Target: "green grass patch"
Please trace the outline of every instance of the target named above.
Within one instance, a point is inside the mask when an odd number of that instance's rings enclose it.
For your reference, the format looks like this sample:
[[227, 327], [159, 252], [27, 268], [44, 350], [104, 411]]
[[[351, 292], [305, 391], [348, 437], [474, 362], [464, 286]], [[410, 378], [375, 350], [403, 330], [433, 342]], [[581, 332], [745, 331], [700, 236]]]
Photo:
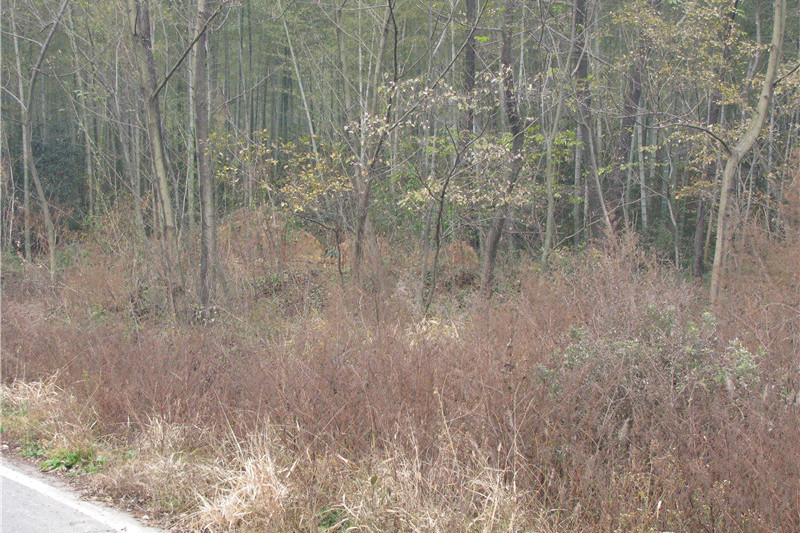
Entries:
[[95, 454], [94, 449], [79, 449], [77, 450], [61, 450], [51, 454], [48, 453], [49, 457], [40, 463], [40, 469], [44, 471], [63, 471], [87, 473], [97, 473], [105, 462], [104, 458]]

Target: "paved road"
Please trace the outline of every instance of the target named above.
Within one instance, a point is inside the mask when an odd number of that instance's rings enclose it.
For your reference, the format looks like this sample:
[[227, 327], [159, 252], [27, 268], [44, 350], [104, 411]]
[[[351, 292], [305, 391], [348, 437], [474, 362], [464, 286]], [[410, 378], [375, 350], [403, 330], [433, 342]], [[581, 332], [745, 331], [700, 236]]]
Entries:
[[64, 484], [47, 479], [23, 465], [12, 464], [5, 460], [0, 460], [0, 533], [111, 533], [115, 532], [134, 533], [165, 533], [161, 530], [141, 525], [132, 518], [116, 510], [96, 504], [82, 501]]

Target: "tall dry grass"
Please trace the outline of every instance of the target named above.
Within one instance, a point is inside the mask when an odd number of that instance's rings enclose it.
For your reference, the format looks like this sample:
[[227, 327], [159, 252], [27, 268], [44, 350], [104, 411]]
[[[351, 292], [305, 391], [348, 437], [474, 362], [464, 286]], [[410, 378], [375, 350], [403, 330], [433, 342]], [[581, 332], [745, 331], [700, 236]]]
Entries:
[[[721, 308], [706, 308], [703, 288], [649, 257], [631, 238], [618, 245], [556, 256], [548, 273], [517, 264], [517, 288], [486, 302], [462, 293], [439, 305], [440, 316], [423, 319], [389, 278], [372, 292], [343, 287], [334, 275], [292, 271], [264, 281], [270, 291], [250, 280], [212, 323], [180, 325], [90, 299], [70, 297], [70, 277], [60, 290], [34, 292], [11, 287], [4, 290], [2, 371], [4, 382], [49, 380], [56, 373], [58, 386], [93, 409], [94, 432], [117, 451], [93, 480], [95, 489], [118, 498], [134, 498], [168, 517], [179, 529], [216, 531], [310, 530], [427, 531], [794, 531], [800, 529], [798, 388], [798, 278], [775, 267], [743, 269], [731, 278]], [[764, 242], [774, 261], [797, 252]]]

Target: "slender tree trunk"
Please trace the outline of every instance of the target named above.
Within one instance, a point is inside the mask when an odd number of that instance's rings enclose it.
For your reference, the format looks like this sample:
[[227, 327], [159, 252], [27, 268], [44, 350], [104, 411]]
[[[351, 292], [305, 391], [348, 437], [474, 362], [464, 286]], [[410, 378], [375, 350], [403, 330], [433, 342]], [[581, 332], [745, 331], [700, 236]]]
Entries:
[[[713, 226], [709, 211], [713, 203], [713, 199], [704, 198], [701, 196], [698, 201], [695, 232], [693, 236], [693, 253], [692, 270], [693, 276], [699, 278], [703, 276], [708, 254], [708, 247]], [[724, 34], [724, 42], [722, 58], [722, 65], [717, 74], [720, 78], [725, 79], [729, 77], [728, 72], [731, 49], [727, 43], [734, 25], [739, 0], [734, 0], [726, 17], [726, 22]], [[712, 127], [725, 121], [723, 107], [719, 102], [721, 97], [717, 89], [712, 89], [709, 95], [708, 126]], [[719, 161], [706, 164], [703, 173], [705, 181], [712, 183], [716, 181], [720, 166]]]
[[700, 197], [698, 200], [696, 225], [693, 237], [693, 243], [692, 274], [696, 277], [702, 277], [704, 269], [704, 257], [705, 231], [707, 224], [707, 210], [705, 198]]
[[579, 138], [582, 148], [583, 159], [591, 174], [592, 184], [590, 184], [588, 176], [584, 181], [584, 227], [593, 227], [594, 221], [591, 219], [595, 211], [599, 211], [606, 230], [610, 235], [615, 234], [603, 193], [597, 155], [599, 141], [595, 140], [595, 134], [592, 124], [591, 95], [589, 87], [588, 60], [588, 31], [585, 18], [586, 12], [586, 5], [585, 0], [575, 0], [573, 12], [573, 24], [577, 37], [572, 43], [576, 48], [575, 52], [578, 56], [574, 79], [577, 104], [577, 113], [579, 125]]
[[573, 244], [576, 246], [580, 245], [584, 231], [582, 214], [585, 201], [585, 196], [583, 192], [584, 187], [582, 178], [584, 153], [583, 144], [581, 140], [581, 133], [582, 129], [579, 125], [576, 133], [575, 160], [573, 172], [573, 184], [574, 188], [572, 201], [573, 200], [572, 218], [573, 224]]
[[[680, 268], [680, 228], [679, 221], [673, 208], [672, 199], [672, 192], [674, 189], [674, 166], [670, 159], [669, 164], [663, 166], [662, 173], [662, 182], [664, 185], [664, 193], [665, 201], [670, 220], [673, 226], [673, 241], [674, 259], [676, 268]], [[667, 152], [667, 157], [669, 161], [669, 155]]]
[[555, 116], [551, 131], [546, 140], [546, 170], [545, 174], [547, 198], [547, 205], [545, 235], [542, 251], [542, 263], [547, 264], [553, 244], [555, 228], [555, 181], [553, 155], [553, 144], [558, 131], [562, 109], [563, 97], [563, 90], [559, 88], [558, 98]]
[[480, 292], [486, 298], [490, 298], [499, 243], [505, 224], [508, 206], [507, 202], [513, 193], [523, 165], [524, 130], [522, 120], [519, 113], [515, 88], [513, 66], [511, 56], [512, 25], [516, 9], [515, 0], [508, 0], [502, 31], [501, 66], [503, 70], [502, 79], [504, 98], [504, 109], [512, 139], [511, 159], [504, 196], [495, 210], [490, 227], [482, 257], [480, 278]]
[[[234, 122], [238, 131], [244, 123], [243, 117], [245, 112], [245, 96], [247, 93], [247, 85], [245, 77], [244, 48], [244, 11], [245, 7], [240, 3], [238, 3], [237, 46], [237, 67], [238, 85], [236, 89], [238, 93], [235, 107]], [[251, 188], [249, 175], [247, 189]], [[279, 12], [283, 11], [279, 3], [278, 5]]]
[[138, 233], [141, 238], [145, 237], [145, 222], [142, 203], [142, 165], [141, 132], [137, 124], [133, 123], [130, 127], [132, 140], [132, 165], [131, 184], [133, 191], [136, 204], [135, 214]]
[[740, 163], [756, 142], [765, 122], [772, 98], [783, 45], [786, 14], [786, 0], [775, 0], [773, 32], [767, 70], [755, 113], [752, 117], [747, 129], [728, 155], [722, 177], [715, 252], [711, 278], [710, 298], [713, 305], [719, 299], [721, 278], [733, 227], [731, 204], [736, 190], [736, 176]]
[[[605, 200], [600, 173], [600, 168], [597, 154], [598, 150], [594, 130], [590, 127], [591, 119], [586, 115], [583, 116], [584, 128], [584, 133], [586, 136], [586, 144], [588, 147], [588, 158], [589, 168], [592, 177], [593, 187], [587, 185], [587, 207], [588, 211], [585, 216], [590, 215], [592, 210], [592, 204], [595, 203], [599, 210], [605, 231], [610, 236], [614, 236], [615, 232], [608, 207]], [[596, 195], [595, 202], [592, 202], [592, 194]]]
[[[553, 155], [553, 144], [559, 130], [564, 97], [564, 83], [559, 83], [555, 117], [549, 134], [546, 139], [546, 170], [545, 174], [547, 197], [547, 207], [545, 235], [542, 252], [542, 262], [546, 265], [553, 246], [555, 227], [555, 181]], [[570, 45], [563, 71], [565, 77], [570, 74], [572, 67], [572, 60], [575, 48], [572, 44], [575, 38], [575, 29], [573, 25]]]
[[298, 63], [286, 20], [286, 15], [282, 7], [281, 0], [278, 0], [278, 8], [283, 14], [281, 18], [293, 68], [298, 82], [298, 86], [306, 117], [313, 154], [317, 163], [319, 163], [319, 156], [316, 141], [316, 136], [309, 105], [304, 88], [303, 81], [300, 72]]
[[611, 169], [608, 180], [609, 194], [608, 210], [613, 214], [621, 207], [624, 201], [622, 168], [625, 160], [631, 149], [633, 141], [633, 134], [639, 112], [639, 104], [641, 97], [641, 72], [646, 66], [637, 62], [631, 69], [628, 89], [625, 93], [622, 114], [621, 127], [615, 142], [612, 146], [613, 152], [611, 164]]
[[465, 112], [465, 123], [464, 130], [470, 133], [474, 133], [474, 112], [472, 104], [472, 97], [475, 87], [476, 56], [475, 45], [475, 38], [473, 28], [475, 21], [476, 11], [475, 0], [465, 0], [465, 9], [467, 28], [468, 33], [466, 42], [464, 62], [464, 87], [466, 95], [470, 100]]
[[55, 250], [56, 244], [54, 224], [51, 217], [50, 208], [36, 167], [32, 150], [31, 129], [31, 121], [27, 111], [23, 111], [23, 143], [24, 157], [28, 159], [29, 163], [28, 165], [31, 178], [32, 178], [42, 211], [47, 234], [49, 256], [50, 276], [51, 280], [55, 279], [56, 266], [55, 259]]
[[[197, 144], [196, 148], [200, 195], [201, 217], [201, 250], [199, 276], [199, 294], [201, 306], [206, 309], [214, 295], [216, 266], [215, 209], [213, 182], [208, 151], [209, 125], [208, 115], [207, 58], [207, 39], [205, 30], [197, 41], [194, 56], [193, 78], [195, 111], [194, 115]], [[198, 0], [196, 29], [203, 28], [209, 14], [210, 0]]]
[[151, 40], [149, 0], [128, 0], [129, 29], [136, 58], [140, 88], [144, 102], [145, 119], [151, 154], [152, 164], [156, 177], [156, 187], [163, 241], [165, 270], [168, 289], [167, 293], [171, 311], [174, 316], [182, 316], [184, 312], [184, 288], [178, 260], [177, 236], [175, 226], [175, 217], [170, 194], [170, 182], [167, 167], [157, 90], [156, 72]]
[[[428, 271], [428, 262], [427, 239], [426, 240], [426, 251], [424, 261], [422, 284], [422, 303], [423, 313], [427, 315], [435, 295], [441, 248], [442, 228], [442, 224], [446, 197], [449, 184], [458, 164], [457, 160], [446, 177], [441, 190], [435, 201], [436, 207], [436, 212], [434, 226], [434, 234], [433, 259], [432, 268]], [[430, 286], [426, 292], [426, 286], [427, 278], [429, 271], [431, 275]]]
[[[4, 250], [11, 249], [16, 246], [13, 243], [14, 227], [16, 218], [15, 213], [17, 209], [15, 189], [14, 165], [0, 165], [0, 166], [0, 199], [5, 199], [8, 204], [3, 205], [3, 213], [2, 228], [0, 228], [0, 245]], [[4, 150], [4, 153], [8, 153], [8, 137], [5, 122], [5, 116], [0, 113], [0, 150]]]
[[643, 114], [643, 110], [641, 106], [637, 106], [638, 108], [637, 119], [638, 123], [637, 138], [637, 143], [639, 148], [638, 159], [639, 166], [638, 170], [639, 176], [640, 195], [641, 223], [642, 230], [646, 231], [648, 228], [648, 202], [646, 176], [645, 159], [645, 149], [644, 142], [645, 136], [644, 132], [645, 126], [645, 122]]
[[73, 55], [73, 64], [78, 92], [78, 106], [77, 115], [79, 126], [84, 138], [84, 150], [86, 178], [88, 192], [89, 214], [91, 218], [95, 214], [95, 186], [94, 149], [93, 128], [89, 126], [93, 121], [90, 115], [86, 96], [90, 83], [87, 83], [81, 71], [81, 64], [78, 48], [75, 41], [75, 26], [71, 9], [67, 14], [71, 29], [69, 33], [70, 43]]
[[[13, 9], [11, 13], [11, 20], [19, 82], [19, 95], [21, 106], [21, 114], [23, 149], [23, 157], [27, 162], [28, 171], [34, 183], [46, 227], [48, 243], [50, 264], [50, 278], [54, 281], [56, 272], [55, 251], [56, 246], [55, 229], [51, 216], [49, 204], [45, 196], [44, 190], [36, 168], [32, 147], [32, 136], [31, 107], [33, 101], [35, 88], [42, 65], [53, 37], [67, 6], [68, 0], [63, 0], [58, 12], [42, 45], [35, 65], [31, 72], [28, 82], [27, 93], [24, 89], [18, 41]], [[25, 200], [26, 216], [30, 207], [29, 200], [27, 197]], [[26, 244], [26, 254], [30, 253], [29, 244]], [[30, 227], [26, 222], [26, 229]], [[28, 236], [26, 243], [30, 240]]]
[[[629, 207], [631, 202], [631, 193], [633, 177], [633, 163], [635, 147], [632, 145], [627, 158], [627, 167], [624, 191], [624, 200], [622, 205], [623, 219], [625, 226], [628, 227], [630, 223], [630, 211]], [[636, 128], [638, 131], [638, 126]]]
[[[375, 238], [369, 212], [371, 201], [372, 188], [375, 177], [376, 165], [387, 133], [380, 133], [374, 150], [370, 157], [367, 153], [368, 147], [366, 132], [366, 125], [363, 119], [364, 115], [372, 117], [377, 113], [380, 74], [383, 70], [383, 57], [385, 52], [390, 25], [393, 19], [394, 0], [390, 0], [387, 5], [385, 18], [381, 31], [378, 49], [375, 53], [375, 64], [369, 88], [370, 92], [369, 98], [365, 98], [362, 91], [362, 120], [360, 151], [359, 158], [360, 162], [356, 182], [356, 189], [358, 196], [356, 222], [356, 232], [353, 249], [352, 270], [354, 280], [359, 278], [365, 245], [372, 245]], [[388, 126], [390, 108], [385, 119]], [[368, 102], [367, 107], [363, 106], [364, 101]]]
[[[247, 30], [248, 48], [247, 71], [246, 75], [247, 87], [252, 87], [252, 81], [256, 79], [253, 64], [253, 41], [252, 22], [253, 16], [251, 0], [246, 0], [245, 5], [247, 16]], [[258, 97], [258, 91], [257, 87], [253, 87], [248, 93], [247, 102], [248, 100], [247, 129], [248, 137], [252, 137], [256, 129]]]
[[[183, 242], [190, 243], [196, 234], [196, 218], [195, 213], [197, 173], [196, 169], [198, 146], [196, 126], [197, 122], [196, 113], [195, 75], [194, 70], [196, 66], [195, 58], [197, 42], [187, 56], [187, 90], [188, 108], [186, 113], [188, 134], [186, 138], [186, 163], [185, 186], [186, 205], [184, 215]], [[190, 25], [190, 31], [193, 34], [201, 29], [195, 25]]]
[[121, 108], [119, 96], [120, 91], [118, 65], [118, 51], [115, 51], [115, 79], [114, 84], [112, 114], [115, 123], [118, 140], [122, 153], [122, 161], [124, 172], [127, 177], [132, 195], [136, 234], [137, 238], [141, 241], [145, 235], [145, 226], [142, 211], [140, 156], [141, 152], [138, 147], [138, 129], [135, 124], [129, 124]]
[[587, 85], [588, 69], [588, 60], [586, 52], [585, 0], [574, 0], [573, 5], [571, 37], [573, 52], [577, 59], [574, 77], [577, 87], [575, 91], [577, 103], [579, 109], [576, 139], [574, 177], [573, 218], [574, 244], [579, 245], [583, 239], [587, 219], [581, 215], [587, 211], [588, 196], [585, 192], [587, 187], [583, 178], [587, 138], [585, 134], [585, 126], [581, 117], [584, 113], [580, 111], [581, 107], [588, 108], [588, 102], [589, 94]]
[[[30, 173], [28, 153], [27, 147], [28, 137], [26, 129], [28, 123], [25, 119], [23, 108], [21, 114], [20, 120], [23, 126], [22, 136], [23, 146], [23, 226], [24, 256], [26, 261], [31, 261], [31, 242], [30, 191]], [[13, 9], [10, 13], [11, 30], [13, 35], [13, 40], [18, 78], [18, 90], [20, 101], [24, 98], [25, 91], [24, 90], [20, 51], [15, 22], [14, 12]], [[24, 102], [20, 107], [24, 108]]]
[[347, 63], [344, 42], [344, 32], [342, 26], [342, 6], [337, 5], [334, 13], [334, 17], [337, 42], [337, 48], [339, 59], [339, 65], [343, 100], [342, 119], [343, 124], [347, 126], [349, 121], [350, 111], [352, 105], [351, 86], [351, 81], [348, 76], [347, 69]]

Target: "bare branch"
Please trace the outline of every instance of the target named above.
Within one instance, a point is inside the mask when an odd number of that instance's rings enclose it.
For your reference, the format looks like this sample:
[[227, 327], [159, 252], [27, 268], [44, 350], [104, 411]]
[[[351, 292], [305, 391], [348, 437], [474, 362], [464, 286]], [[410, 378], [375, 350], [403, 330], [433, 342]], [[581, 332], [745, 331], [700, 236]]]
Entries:
[[161, 91], [166, 85], [170, 79], [181, 65], [192, 49], [197, 42], [207, 30], [208, 27], [224, 7], [228, 5], [228, 2], [222, 2], [217, 9], [205, 23], [204, 25], [187, 47], [182, 55], [164, 79], [161, 84], [157, 87], [152, 96], [154, 98], [158, 96]]

